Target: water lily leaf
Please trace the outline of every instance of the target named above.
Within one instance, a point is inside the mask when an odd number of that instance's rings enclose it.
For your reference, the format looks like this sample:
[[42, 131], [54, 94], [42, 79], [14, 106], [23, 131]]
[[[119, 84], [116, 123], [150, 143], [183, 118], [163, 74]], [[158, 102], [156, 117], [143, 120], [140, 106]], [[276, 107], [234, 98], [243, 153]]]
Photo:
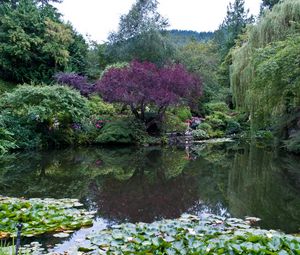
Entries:
[[283, 250], [282, 250], [278, 252], [278, 255], [289, 255], [289, 253], [287, 251]]
[[175, 249], [171, 248], [167, 248], [169, 249], [166, 249], [166, 254], [169, 255], [173, 255], [177, 254]]
[[[227, 220], [220, 217], [210, 215], [211, 218], [202, 219], [201, 222], [196, 216], [184, 215], [184, 217], [174, 220], [165, 220], [159, 221], [149, 224], [142, 223], [132, 224], [124, 224], [113, 227], [109, 229], [99, 231], [88, 237], [92, 244], [97, 244], [97, 249], [93, 251], [97, 254], [182, 254], [279, 254], [280, 251], [282, 255], [291, 254], [299, 254], [300, 239], [294, 236], [287, 235], [274, 231], [269, 231], [252, 228], [244, 221], [239, 219], [231, 219]], [[216, 224], [216, 221], [221, 221], [225, 224]], [[267, 235], [271, 235], [270, 239]]]
[[55, 237], [60, 238], [64, 238], [69, 237], [69, 234], [68, 233], [62, 232], [63, 233], [57, 233], [52, 235]]
[[75, 199], [70, 200], [66, 199], [41, 199], [35, 198], [27, 200], [22, 198], [12, 198], [0, 196], [0, 204], [1, 212], [0, 216], [1, 228], [2, 233], [7, 233], [0, 235], [0, 239], [5, 238], [9, 235], [13, 238], [16, 234], [16, 225], [19, 221], [23, 222], [22, 235], [29, 237], [46, 233], [68, 230], [73, 229], [77, 229], [83, 226], [87, 226], [92, 225], [92, 220], [90, 216], [85, 215], [86, 211], [82, 209], [80, 210], [72, 206], [75, 205], [80, 205], [79, 201]]

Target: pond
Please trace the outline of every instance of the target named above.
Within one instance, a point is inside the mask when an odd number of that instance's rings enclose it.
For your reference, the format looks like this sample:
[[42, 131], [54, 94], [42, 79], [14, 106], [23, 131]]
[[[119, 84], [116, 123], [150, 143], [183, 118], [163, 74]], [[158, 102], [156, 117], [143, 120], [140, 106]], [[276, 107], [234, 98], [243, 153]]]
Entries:
[[289, 233], [298, 233], [300, 228], [300, 158], [283, 152], [258, 147], [253, 145], [230, 142], [232, 143], [195, 145], [185, 148], [137, 147], [94, 147], [71, 149], [55, 151], [33, 152], [11, 154], [1, 158], [0, 167], [0, 194], [13, 197], [68, 198], [78, 198], [85, 206], [89, 210], [97, 211], [94, 227], [78, 231], [69, 238], [63, 241], [46, 237], [37, 239], [45, 245], [52, 245], [58, 242], [65, 242], [59, 249], [64, 249], [71, 243], [79, 240], [86, 232], [101, 228], [117, 222], [151, 222], [165, 218], [171, 219], [180, 217], [184, 213], [199, 215], [211, 213], [223, 216], [243, 218], [247, 216], [253, 216], [261, 218], [260, 227], [267, 229], [279, 229]]

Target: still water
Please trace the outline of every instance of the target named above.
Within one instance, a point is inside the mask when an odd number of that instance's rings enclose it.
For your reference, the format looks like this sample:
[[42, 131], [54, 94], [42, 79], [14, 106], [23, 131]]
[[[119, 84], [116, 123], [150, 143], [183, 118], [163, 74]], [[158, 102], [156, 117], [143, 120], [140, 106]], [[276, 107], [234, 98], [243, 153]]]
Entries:
[[253, 216], [261, 218], [260, 226], [267, 229], [279, 229], [289, 233], [299, 232], [300, 226], [300, 158], [283, 152], [260, 148], [254, 145], [234, 143], [198, 145], [183, 149], [177, 148], [146, 147], [142, 148], [130, 147], [113, 147], [105, 148], [94, 147], [41, 152], [35, 152], [11, 154], [2, 158], [0, 162], [0, 194], [15, 197], [26, 197], [79, 198], [89, 210], [97, 210], [97, 223], [132, 222], [150, 222], [164, 218], [176, 218], [185, 212], [193, 214], [213, 213], [218, 215], [242, 218], [246, 216]]

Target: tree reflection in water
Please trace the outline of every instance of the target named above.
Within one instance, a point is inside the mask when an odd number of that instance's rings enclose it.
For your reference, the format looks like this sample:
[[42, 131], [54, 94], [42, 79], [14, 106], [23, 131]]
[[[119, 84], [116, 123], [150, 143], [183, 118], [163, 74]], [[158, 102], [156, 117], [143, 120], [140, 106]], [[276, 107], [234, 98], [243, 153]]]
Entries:
[[91, 209], [97, 209], [99, 217], [114, 221], [142, 221], [149, 222], [163, 218], [175, 218], [186, 212], [197, 214], [206, 213], [212, 213], [225, 216], [242, 217], [247, 215], [263, 218], [261, 225], [266, 228], [279, 228], [287, 232], [298, 232], [300, 225], [300, 158], [280, 152], [258, 148], [253, 145], [234, 143], [216, 145], [196, 145], [192, 147], [187, 158], [184, 149], [154, 147], [140, 148], [129, 147], [105, 148], [84, 148], [54, 151], [11, 154], [0, 159], [0, 194], [11, 196], [69, 198], [79, 198]]

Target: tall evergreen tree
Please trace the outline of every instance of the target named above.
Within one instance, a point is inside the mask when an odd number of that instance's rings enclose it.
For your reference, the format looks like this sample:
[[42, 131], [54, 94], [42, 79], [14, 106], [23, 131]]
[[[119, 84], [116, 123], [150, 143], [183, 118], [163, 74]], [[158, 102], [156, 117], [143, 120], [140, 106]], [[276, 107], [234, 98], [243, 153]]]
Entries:
[[235, 0], [234, 3], [229, 3], [227, 10], [227, 14], [223, 22], [217, 31], [216, 30], [215, 41], [219, 44], [222, 56], [225, 57], [229, 51], [234, 45], [235, 41], [245, 28], [247, 24], [251, 24], [254, 20], [253, 15], [249, 16], [249, 10], [245, 8], [245, 0]]
[[267, 8], [272, 9], [274, 5], [280, 2], [280, 0], [262, 0], [262, 2], [261, 7], [263, 8]]
[[[44, 6], [51, 3], [51, 2], [56, 3], [60, 3], [64, 1], [62, 0], [38, 0], [35, 2], [42, 4]], [[4, 3], [11, 4], [11, 6], [15, 8], [16, 6], [20, 1], [18, 0], [0, 0], [0, 4], [6, 4]]]

